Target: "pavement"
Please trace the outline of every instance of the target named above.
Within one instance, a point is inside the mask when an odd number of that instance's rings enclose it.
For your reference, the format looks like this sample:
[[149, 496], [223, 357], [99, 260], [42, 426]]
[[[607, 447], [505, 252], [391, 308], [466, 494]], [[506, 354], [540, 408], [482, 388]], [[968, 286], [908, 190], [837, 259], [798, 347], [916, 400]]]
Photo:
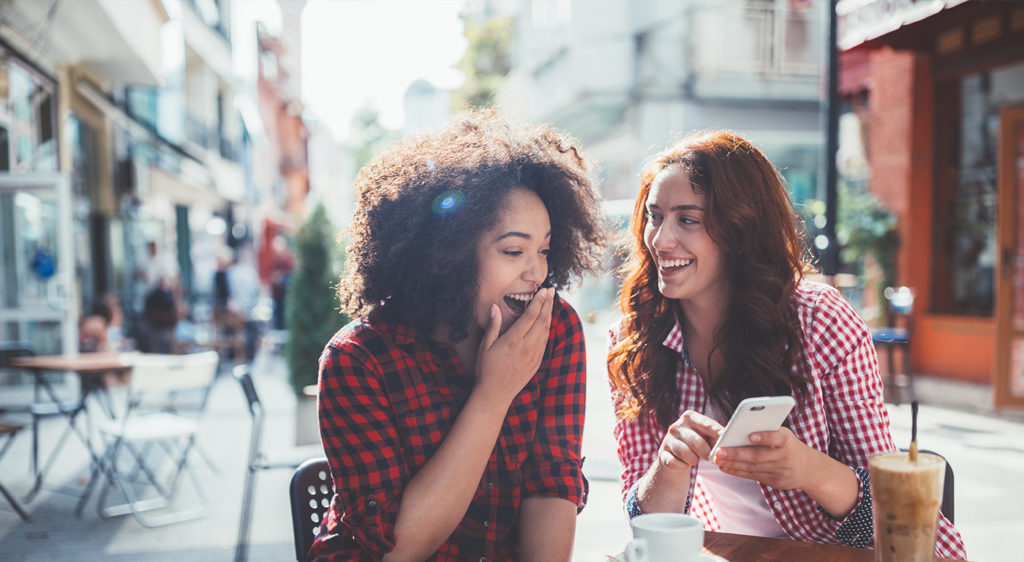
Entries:
[[[154, 529], [142, 527], [131, 516], [106, 519], [98, 517], [93, 497], [80, 518], [72, 512], [88, 476], [88, 456], [84, 447], [73, 438], [63, 450], [41, 494], [25, 505], [33, 520], [24, 523], [0, 497], [0, 560], [157, 560], [229, 561], [234, 558], [248, 445], [250, 421], [241, 389], [226, 369], [214, 385], [198, 443], [207, 458], [193, 463], [210, 504], [205, 518]], [[956, 474], [956, 523], [964, 538], [971, 561], [1021, 560], [1024, 543], [1024, 412], [995, 412], [991, 407], [991, 389], [918, 375], [915, 388], [922, 404], [919, 416], [920, 447], [940, 452], [948, 459]], [[590, 380], [583, 448], [585, 472], [590, 482], [589, 502], [578, 519], [574, 561], [604, 561], [607, 555], [620, 552], [630, 537], [628, 522], [621, 508], [619, 470], [612, 433], [613, 415], [603, 368], [608, 318], [602, 316], [586, 324]], [[248, 560], [294, 560], [287, 487], [292, 471], [279, 469], [260, 472], [257, 476]], [[271, 350], [261, 350], [253, 364], [254, 379], [267, 411], [263, 448], [271, 454], [289, 452], [295, 444], [296, 399], [288, 384], [284, 361]], [[20, 499], [30, 488], [29, 458], [30, 435], [24, 430], [0, 462], [0, 481]], [[909, 443], [910, 410], [908, 405], [889, 405], [896, 443]], [[51, 447], [61, 428], [61, 420], [45, 420], [42, 428], [44, 451]], [[192, 505], [198, 498], [188, 482], [181, 488], [180, 507]], [[15, 391], [4, 386], [4, 402]]]

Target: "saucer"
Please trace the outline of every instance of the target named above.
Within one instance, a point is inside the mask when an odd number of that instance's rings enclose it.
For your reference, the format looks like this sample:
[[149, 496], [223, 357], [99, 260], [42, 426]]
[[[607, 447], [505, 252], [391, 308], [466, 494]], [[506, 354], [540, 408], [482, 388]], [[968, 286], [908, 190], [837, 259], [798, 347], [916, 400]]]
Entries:
[[[701, 552], [698, 558], [698, 562], [730, 562], [727, 560], [714, 554]], [[623, 551], [614, 556], [607, 556], [607, 560], [610, 562], [625, 562], [625, 556]]]

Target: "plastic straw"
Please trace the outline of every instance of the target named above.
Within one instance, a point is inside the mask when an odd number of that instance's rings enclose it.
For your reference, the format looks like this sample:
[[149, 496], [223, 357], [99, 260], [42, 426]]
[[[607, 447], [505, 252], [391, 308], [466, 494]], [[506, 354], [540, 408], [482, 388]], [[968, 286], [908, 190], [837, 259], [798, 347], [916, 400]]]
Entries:
[[918, 403], [916, 400], [911, 403], [912, 417], [912, 438], [909, 453], [909, 458], [911, 462], [916, 462], [918, 458], [917, 429], [918, 407]]

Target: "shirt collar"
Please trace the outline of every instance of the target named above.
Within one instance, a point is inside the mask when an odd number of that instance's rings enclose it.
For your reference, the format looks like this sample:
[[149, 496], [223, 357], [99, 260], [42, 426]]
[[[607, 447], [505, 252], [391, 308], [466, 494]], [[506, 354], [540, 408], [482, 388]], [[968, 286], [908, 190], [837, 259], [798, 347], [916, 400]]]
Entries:
[[674, 325], [662, 342], [664, 346], [669, 348], [681, 355], [685, 355], [685, 349], [682, 329], [677, 316], [673, 314], [674, 318]]

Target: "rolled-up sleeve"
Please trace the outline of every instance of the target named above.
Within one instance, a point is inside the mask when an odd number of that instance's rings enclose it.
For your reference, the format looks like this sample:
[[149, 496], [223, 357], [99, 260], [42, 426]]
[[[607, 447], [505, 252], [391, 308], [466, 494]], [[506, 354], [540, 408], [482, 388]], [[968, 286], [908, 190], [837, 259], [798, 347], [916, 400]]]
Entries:
[[[338, 535], [344, 539], [345, 549], [329, 553], [332, 558], [343, 559], [368, 557], [378, 559], [395, 547], [394, 531], [401, 494], [408, 477], [407, 470], [379, 364], [371, 353], [358, 345], [332, 342], [321, 355], [318, 411], [321, 436], [336, 488], [336, 493], [325, 524], [321, 530], [321, 535]], [[314, 543], [313, 556], [318, 554]]]
[[581, 447], [585, 408], [586, 384], [586, 357], [583, 328], [577, 313], [561, 299], [556, 300], [547, 356], [542, 364], [539, 382], [541, 386], [536, 435], [530, 447], [530, 457], [524, 468], [523, 496], [548, 496], [564, 498], [576, 504], [580, 510], [585, 503], [585, 482], [582, 470]]

